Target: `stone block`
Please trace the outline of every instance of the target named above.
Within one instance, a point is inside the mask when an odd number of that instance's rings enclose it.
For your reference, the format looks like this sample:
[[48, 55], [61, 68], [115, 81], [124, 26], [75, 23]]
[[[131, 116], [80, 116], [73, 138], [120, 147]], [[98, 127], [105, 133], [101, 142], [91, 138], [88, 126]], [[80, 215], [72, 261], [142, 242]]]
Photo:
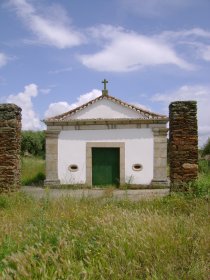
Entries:
[[198, 164], [185, 163], [181, 166], [186, 170], [192, 171], [196, 171], [197, 173], [198, 169]]
[[154, 171], [154, 180], [167, 180], [167, 169], [164, 167], [156, 167]]

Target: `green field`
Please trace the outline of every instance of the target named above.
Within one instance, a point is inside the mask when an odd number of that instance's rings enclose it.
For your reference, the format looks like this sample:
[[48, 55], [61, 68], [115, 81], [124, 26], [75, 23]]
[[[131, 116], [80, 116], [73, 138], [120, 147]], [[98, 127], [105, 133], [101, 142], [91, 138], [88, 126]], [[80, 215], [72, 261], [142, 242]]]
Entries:
[[126, 279], [130, 280], [141, 279], [208, 279], [208, 273], [210, 242], [209, 238], [210, 226], [208, 218], [208, 202], [206, 198], [197, 198], [192, 196], [176, 195], [152, 201], [131, 202], [127, 201], [115, 201], [111, 199], [85, 199], [77, 200], [66, 198], [55, 200], [43, 199], [37, 201], [22, 194], [15, 194], [8, 196], [0, 195], [0, 279], [91, 279]]
[[41, 158], [37, 157], [22, 157], [21, 160], [21, 181], [22, 185], [32, 185], [37, 184], [35, 185], [43, 184], [43, 180], [45, 179], [45, 160]]
[[[107, 197], [96, 199], [80, 199], [66, 198], [50, 200], [46, 189], [46, 199], [36, 200], [21, 193], [0, 196], [0, 279], [27, 279], [48, 280], [85, 279], [91, 280], [100, 279], [156, 280], [163, 279], [196, 279], [209, 279], [210, 247], [210, 233], [208, 194], [210, 183], [209, 165], [202, 161], [198, 182], [190, 185], [188, 194], [174, 194], [164, 198], [147, 201], [131, 202], [127, 200], [117, 201]], [[36, 158], [22, 158], [22, 183], [26, 185], [41, 183], [44, 177], [44, 160]]]

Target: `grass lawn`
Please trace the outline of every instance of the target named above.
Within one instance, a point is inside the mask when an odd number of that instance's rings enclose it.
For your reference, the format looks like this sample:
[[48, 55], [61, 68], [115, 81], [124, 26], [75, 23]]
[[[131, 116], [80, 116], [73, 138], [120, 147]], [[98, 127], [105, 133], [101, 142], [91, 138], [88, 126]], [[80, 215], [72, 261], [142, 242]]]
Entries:
[[[150, 201], [131, 202], [126, 200], [122, 201], [115, 201], [110, 198], [96, 199], [81, 199], [65, 198], [54, 200], [48, 198], [37, 200], [31, 198], [22, 193], [7, 195], [0, 195], [0, 279], [47, 279], [52, 280], [65, 279], [124, 279], [133, 280], [146, 279], [150, 280], [169, 279], [209, 279], [209, 274], [208, 266], [210, 262], [210, 225], [208, 215], [208, 193], [210, 185], [210, 177], [209, 166], [202, 162], [198, 183], [190, 186], [190, 194], [186, 195], [178, 194], [163, 198]], [[22, 185], [41, 184], [44, 179], [44, 160], [37, 158], [23, 158], [22, 159]]]
[[141, 279], [188, 279], [209, 279], [208, 273], [210, 242], [209, 238], [210, 226], [208, 218], [208, 203], [207, 198], [177, 195], [151, 201], [130, 202], [126, 201], [115, 201], [111, 199], [86, 199], [76, 200], [69, 198], [54, 200], [45, 199], [35, 200], [21, 193], [7, 196], [2, 194], [0, 198], [0, 279], [47, 279], [52, 280], [63, 279], [126, 279], [130, 280]]
[[22, 157], [21, 160], [21, 181], [22, 185], [26, 185], [43, 184], [43, 180], [45, 179], [45, 160], [40, 158], [34, 157]]

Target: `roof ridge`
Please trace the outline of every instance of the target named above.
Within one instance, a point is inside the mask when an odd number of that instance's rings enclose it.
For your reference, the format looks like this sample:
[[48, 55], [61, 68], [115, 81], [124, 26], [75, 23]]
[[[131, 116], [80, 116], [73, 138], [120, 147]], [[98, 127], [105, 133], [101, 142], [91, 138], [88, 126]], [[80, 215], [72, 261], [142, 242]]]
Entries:
[[79, 111], [80, 111], [100, 100], [104, 99], [111, 100], [123, 106], [131, 109], [136, 111], [138, 113], [142, 114], [146, 117], [149, 118], [151, 117], [156, 119], [161, 118], [167, 118], [167, 116], [160, 114], [155, 113], [148, 110], [143, 109], [139, 107], [126, 102], [119, 99], [110, 95], [101, 95], [97, 97], [75, 108], [69, 111], [59, 115], [45, 119], [45, 121], [52, 121], [63, 120], [66, 116], [71, 115], [73, 115]]
[[165, 117], [165, 115], [160, 114], [144, 109], [130, 103], [123, 101], [122, 100], [115, 97], [109, 95], [108, 97], [110, 97], [115, 100], [121, 103], [121, 105], [126, 105], [126, 107], [128, 106], [129, 108], [134, 109], [137, 111], [144, 113], [149, 113], [147, 114], [156, 116]]

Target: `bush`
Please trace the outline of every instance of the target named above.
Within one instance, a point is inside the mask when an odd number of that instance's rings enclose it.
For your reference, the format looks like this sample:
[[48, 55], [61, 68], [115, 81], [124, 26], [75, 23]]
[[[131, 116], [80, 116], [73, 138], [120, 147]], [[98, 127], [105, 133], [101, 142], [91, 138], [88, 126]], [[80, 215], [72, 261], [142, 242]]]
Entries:
[[207, 198], [209, 194], [210, 190], [210, 174], [206, 174], [202, 173], [204, 174], [199, 174], [199, 178], [194, 182], [190, 182], [188, 185], [188, 191], [187, 195], [192, 195], [198, 197], [205, 197]]

